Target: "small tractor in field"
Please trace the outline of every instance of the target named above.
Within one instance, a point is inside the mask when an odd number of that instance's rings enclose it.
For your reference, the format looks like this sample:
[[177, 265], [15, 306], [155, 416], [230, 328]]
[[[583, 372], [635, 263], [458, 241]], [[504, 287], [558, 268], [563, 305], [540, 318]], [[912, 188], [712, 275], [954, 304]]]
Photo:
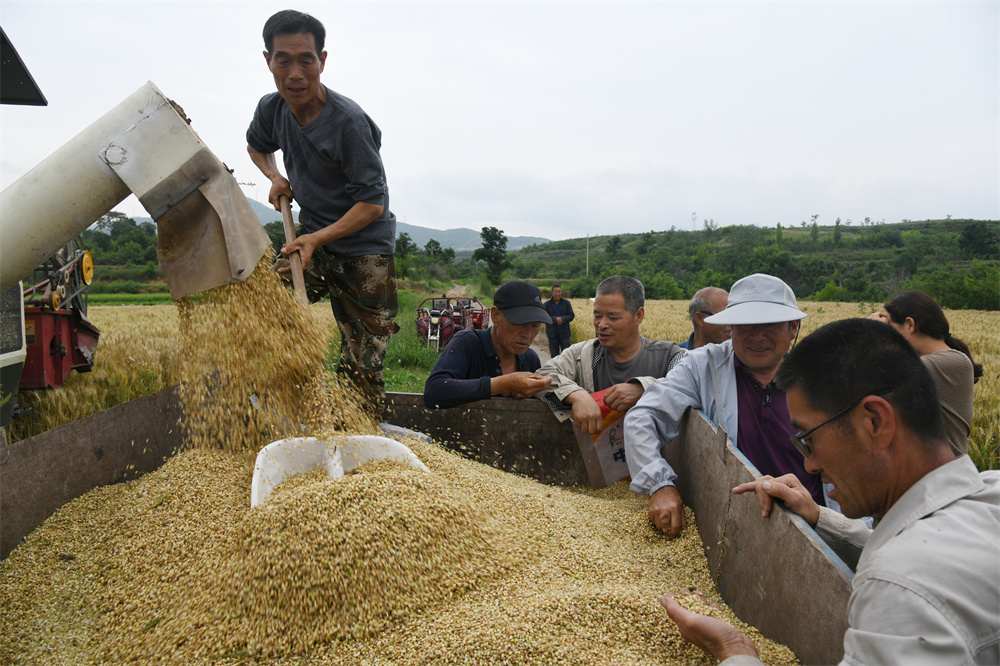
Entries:
[[442, 296], [442, 297], [425, 299], [418, 308], [416, 324], [418, 336], [424, 346], [430, 347], [437, 351], [442, 351], [454, 334], [467, 328], [479, 330], [488, 328], [490, 324], [490, 311], [477, 298], [453, 297]]

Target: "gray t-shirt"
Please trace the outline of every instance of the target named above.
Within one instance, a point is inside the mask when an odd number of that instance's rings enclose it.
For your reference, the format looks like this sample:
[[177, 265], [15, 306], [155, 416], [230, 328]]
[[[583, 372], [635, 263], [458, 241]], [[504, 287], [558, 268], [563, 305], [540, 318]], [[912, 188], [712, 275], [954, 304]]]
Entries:
[[282, 151], [284, 164], [295, 200], [302, 209], [298, 220], [307, 232], [316, 232], [336, 222], [358, 202], [383, 205], [383, 215], [361, 230], [324, 246], [328, 252], [339, 256], [392, 255], [395, 247], [396, 220], [389, 207], [389, 197], [384, 169], [380, 155], [381, 133], [374, 121], [353, 101], [327, 88], [328, 100], [320, 116], [304, 127], [300, 127], [289, 106], [276, 91], [260, 99], [247, 134], [247, 143], [261, 154]]
[[598, 347], [593, 367], [595, 390], [599, 391], [636, 377], [651, 376], [657, 378], [663, 378], [674, 364], [685, 355], [674, 342], [647, 339], [642, 337], [642, 347], [637, 355], [625, 362], [617, 362], [611, 354], [604, 351], [602, 347]]

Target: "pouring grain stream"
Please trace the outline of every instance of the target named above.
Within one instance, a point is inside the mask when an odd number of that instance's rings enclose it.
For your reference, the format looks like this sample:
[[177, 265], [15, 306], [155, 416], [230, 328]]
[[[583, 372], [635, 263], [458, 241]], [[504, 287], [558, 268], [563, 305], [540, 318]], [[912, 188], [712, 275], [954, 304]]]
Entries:
[[377, 425], [363, 410], [364, 399], [351, 383], [324, 369], [330, 345], [330, 330], [317, 322], [310, 309], [297, 306], [293, 297], [270, 266], [270, 251], [244, 283], [224, 286], [194, 298], [185, 299], [178, 304], [182, 342], [181, 365], [181, 394], [184, 405], [187, 447], [254, 453], [273, 440], [304, 435], [321, 437], [334, 433], [377, 434]]

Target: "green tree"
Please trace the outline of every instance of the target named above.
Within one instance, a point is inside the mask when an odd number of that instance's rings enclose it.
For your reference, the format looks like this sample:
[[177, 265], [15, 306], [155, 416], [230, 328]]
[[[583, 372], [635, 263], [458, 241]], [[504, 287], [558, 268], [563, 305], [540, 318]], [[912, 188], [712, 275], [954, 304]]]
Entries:
[[818, 243], [819, 237], [819, 230], [818, 223], [814, 220], [812, 224], [810, 233], [811, 239], [814, 245]]
[[977, 222], [967, 226], [962, 233], [959, 242], [961, 249], [970, 256], [989, 259], [994, 259], [1000, 255], [1000, 223], [994, 222]]
[[635, 248], [635, 252], [639, 255], [646, 255], [654, 244], [653, 231], [641, 233], [638, 245]]
[[397, 237], [395, 247], [395, 256], [404, 259], [408, 257], [418, 249], [408, 233], [404, 232]]
[[482, 246], [474, 251], [472, 257], [473, 261], [484, 261], [487, 265], [487, 275], [493, 284], [499, 284], [502, 280], [502, 273], [511, 265], [506, 253], [507, 239], [503, 231], [495, 227], [483, 227], [481, 231]]
[[431, 261], [442, 266], [447, 266], [451, 264], [455, 257], [455, 252], [453, 248], [444, 248], [436, 239], [430, 239], [425, 245], [424, 252]]
[[442, 251], [442, 247], [438, 240], [431, 239], [424, 245], [424, 252], [429, 256], [436, 259], [439, 257]]
[[264, 225], [264, 229], [270, 239], [275, 252], [279, 252], [285, 241], [284, 225], [282, 221], [275, 220]]
[[100, 218], [94, 225], [96, 229], [112, 236], [122, 234], [128, 229], [136, 226], [136, 222], [124, 214], [117, 211], [109, 211]]
[[836, 220], [834, 230], [834, 246], [840, 246], [842, 242], [842, 238], [841, 219], [838, 217]]
[[610, 238], [605, 250], [605, 254], [610, 258], [617, 258], [622, 248], [622, 240], [620, 236], [616, 235]]
[[658, 273], [651, 278], [643, 281], [647, 298], [654, 299], [658, 299], [679, 300], [684, 298], [684, 292], [673, 277], [665, 273]]
[[839, 301], [840, 297], [840, 290], [837, 285], [833, 280], [830, 280], [823, 288], [807, 298], [807, 300], [818, 301]]

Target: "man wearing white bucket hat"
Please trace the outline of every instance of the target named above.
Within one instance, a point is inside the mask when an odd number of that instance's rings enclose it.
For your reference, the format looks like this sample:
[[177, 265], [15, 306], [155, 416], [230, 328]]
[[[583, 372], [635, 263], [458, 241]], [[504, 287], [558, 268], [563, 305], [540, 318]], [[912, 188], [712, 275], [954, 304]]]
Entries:
[[793, 472], [820, 505], [824, 503], [821, 479], [804, 471], [803, 459], [788, 437], [796, 432], [791, 424], [784, 393], [772, 382], [781, 362], [799, 333], [799, 322], [807, 315], [798, 309], [794, 291], [777, 277], [756, 273], [733, 284], [726, 309], [705, 319], [708, 324], [732, 325], [732, 339], [693, 350], [659, 383], [651, 385], [625, 418], [625, 450], [634, 492], [650, 495], [649, 517], [657, 528], [675, 537], [685, 525], [682, 499], [673, 484], [677, 476], [659, 452], [661, 447], [678, 435], [680, 420], [689, 406], [701, 410], [712, 420], [723, 427], [736, 446], [762, 474], [777, 476]]

